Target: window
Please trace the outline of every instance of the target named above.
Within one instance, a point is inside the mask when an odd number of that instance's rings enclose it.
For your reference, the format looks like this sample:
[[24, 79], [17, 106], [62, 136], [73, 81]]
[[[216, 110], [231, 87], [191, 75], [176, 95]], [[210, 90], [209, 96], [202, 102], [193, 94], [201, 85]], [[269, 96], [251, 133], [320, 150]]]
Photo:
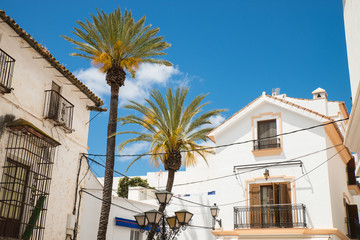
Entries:
[[289, 182], [283, 182], [281, 183], [253, 184], [250, 184], [250, 227], [258, 228], [265, 227], [293, 227], [292, 220], [291, 191]]
[[9, 93], [11, 90], [11, 85], [13, 76], [13, 72], [15, 63], [15, 59], [14, 59], [5, 52], [4, 51], [0, 49], [0, 92], [7, 93]]
[[347, 236], [351, 239], [359, 239], [360, 237], [360, 231], [358, 213], [358, 209], [356, 204], [354, 205], [350, 205], [346, 203], [346, 219], [348, 231], [348, 235]]
[[45, 99], [44, 114], [45, 118], [53, 120], [57, 125], [62, 126], [69, 132], [73, 131], [72, 130], [73, 113], [74, 109], [74, 105], [64, 98], [60, 93], [61, 89], [60, 86], [53, 82], [51, 90], [46, 90], [45, 93]]
[[261, 121], [257, 122], [257, 139], [255, 142], [254, 146], [254, 150], [266, 149], [271, 148], [276, 148], [280, 147], [280, 138], [276, 137], [277, 134], [276, 119], [272, 119], [274, 120]]
[[17, 120], [9, 126], [9, 134], [8, 143], [6, 149], [6, 157], [3, 169], [0, 185], [0, 238], [5, 237], [19, 239], [27, 234], [32, 233], [32, 239], [42, 240], [43, 236], [43, 231], [45, 224], [47, 201], [49, 194], [53, 161], [54, 150], [58, 143], [48, 137], [29, 123], [23, 120]]
[[131, 229], [130, 236], [130, 240], [140, 240], [144, 237], [142, 237], [142, 233], [139, 231], [138, 231]]

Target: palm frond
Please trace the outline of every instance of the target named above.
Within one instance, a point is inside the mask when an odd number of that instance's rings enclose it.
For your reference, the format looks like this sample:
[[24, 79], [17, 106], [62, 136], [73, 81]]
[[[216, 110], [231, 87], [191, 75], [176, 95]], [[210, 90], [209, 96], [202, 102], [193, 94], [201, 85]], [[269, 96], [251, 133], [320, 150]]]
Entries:
[[138, 136], [125, 141], [118, 147], [121, 149], [126, 145], [138, 141], [142, 141], [151, 142], [151, 144], [149, 152], [153, 154], [150, 159], [155, 166], [159, 166], [160, 162], [166, 165], [168, 160], [167, 159], [168, 154], [172, 152], [185, 151], [184, 158], [184, 165], [189, 166], [194, 166], [200, 157], [206, 161], [207, 155], [215, 152], [205, 148], [197, 143], [199, 141], [207, 141], [206, 134], [212, 130], [212, 127], [207, 127], [207, 124], [210, 124], [210, 118], [218, 115], [225, 110], [213, 110], [207, 111], [201, 114], [202, 108], [206, 106], [209, 102], [201, 103], [207, 95], [198, 95], [186, 108], [184, 105], [189, 88], [177, 88], [175, 92], [170, 88], [166, 92], [165, 99], [158, 89], [152, 91], [149, 99], [145, 100], [146, 104], [144, 105], [131, 101], [125, 108], [136, 111], [142, 115], [142, 117], [133, 114], [118, 119], [122, 125], [131, 124], [136, 124], [146, 129], [146, 133], [134, 131], [122, 132], [118, 134], [137, 134]]
[[101, 71], [106, 72], [113, 66], [117, 65], [135, 77], [135, 73], [141, 63], [154, 63], [169, 66], [173, 65], [168, 61], [152, 58], [157, 56], [166, 55], [163, 51], [172, 46], [164, 41], [164, 36], [157, 36], [160, 30], [159, 28], [151, 28], [151, 25], [145, 26], [146, 17], [144, 16], [135, 22], [131, 11], [126, 10], [122, 13], [119, 7], [112, 13], [106, 13], [101, 10], [97, 10], [96, 14], [90, 14], [91, 21], [86, 19], [83, 21], [77, 21], [78, 27], [74, 27], [73, 34], [80, 40], [76, 40], [67, 36], [62, 36], [66, 40], [74, 44], [80, 52], [71, 55], [91, 59], [93, 64], [98, 67]]

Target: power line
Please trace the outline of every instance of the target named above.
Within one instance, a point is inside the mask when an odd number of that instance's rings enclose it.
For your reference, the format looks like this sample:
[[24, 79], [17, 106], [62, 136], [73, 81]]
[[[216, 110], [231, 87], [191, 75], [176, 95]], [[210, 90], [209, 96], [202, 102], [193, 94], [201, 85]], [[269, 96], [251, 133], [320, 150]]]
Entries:
[[[272, 139], [276, 137], [283, 136], [295, 133], [312, 129], [319, 127], [325, 126], [331, 124], [348, 120], [350, 118], [343, 118], [345, 119], [341, 119], [329, 122], [316, 125], [305, 128], [295, 130], [284, 133], [278, 134], [271, 137], [262, 138], [262, 140], [271, 139]], [[207, 150], [220, 148], [225, 147], [253, 142], [255, 140], [244, 140], [246, 141], [237, 142], [226, 144], [209, 147], [206, 147], [188, 150], [182, 150], [178, 152], [183, 153], [184, 153], [202, 150]], [[129, 157], [150, 156], [159, 155], [170, 154], [168, 153], [144, 153], [142, 154], [117, 154], [113, 156], [118, 157]], [[92, 156], [108, 156], [105, 154], [98, 154], [84, 153], [85, 155]]]
[[[192, 184], [214, 180], [216, 180], [232, 176], [236, 176], [247, 173], [259, 170], [265, 168], [265, 166], [260, 166], [262, 167], [255, 168], [244, 172], [231, 174], [232, 175], [227, 175], [211, 179], [209, 179], [197, 181], [174, 185], [172, 186], [180, 186]], [[303, 155], [299, 157], [293, 158], [289, 160], [278, 162], [273, 166], [275, 166], [282, 163], [295, 160], [301, 158], [313, 155], [317, 153], [331, 149], [339, 146], [343, 144], [339, 144], [329, 147], [313, 152]], [[183, 201], [198, 205], [204, 207], [211, 207], [210, 205], [206, 205], [199, 203], [198, 203], [185, 199], [176, 196], [172, 196]], [[311, 170], [307, 173], [298, 178], [298, 179], [306, 175], [322, 165], [329, 160], [337, 155], [340, 151], [334, 155], [318, 166], [314, 169]], [[131, 179], [132, 178], [115, 170], [112, 171], [115, 172], [119, 174], [124, 177]], [[86, 157], [90, 159], [89, 160], [93, 161], [103, 167], [105, 167], [104, 165], [88, 157]], [[250, 200], [248, 199], [239, 201], [237, 202], [244, 202]], [[228, 203], [226, 204], [220, 204], [219, 206], [224, 205], [222, 206], [228, 205], [232, 205]], [[343, 147], [341, 151], [345, 149], [347, 147]], [[148, 187], [148, 189], [153, 189], [149, 187]], [[145, 193], [145, 195], [149, 196], [149, 195]], [[296, 178], [294, 181], [297, 180]], [[152, 196], [149, 197], [153, 198]]]
[[[338, 151], [333, 155], [329, 158], [320, 164], [301, 176], [293, 180], [292, 183], [307, 175], [317, 169], [324, 164], [332, 159], [342, 151], [347, 147], [345, 147]], [[231, 203], [224, 204], [220, 204], [217, 206], [223, 206], [230, 205], [235, 203], [244, 202], [249, 200], [252, 198], [248, 198], [243, 200]], [[179, 199], [184, 200], [191, 203], [199, 205], [201, 207], [212, 207], [210, 206], [194, 202], [189, 200], [183, 199], [176, 197]], [[139, 212], [126, 208], [116, 204], [110, 202], [110, 204], [111, 204], [120, 208], [137, 213], [139, 213]], [[96, 196], [88, 192], [83, 189], [80, 190], [90, 195], [99, 200], [104, 201], [103, 199]], [[200, 227], [199, 225], [198, 227]]]
[[105, 200], [99, 197], [98, 197], [95, 195], [88, 192], [83, 189], [79, 190], [101, 201], [104, 202], [110, 203], [110, 204], [125, 210], [130, 211], [136, 213], [141, 213], [134, 210], [120, 206], [120, 205]]

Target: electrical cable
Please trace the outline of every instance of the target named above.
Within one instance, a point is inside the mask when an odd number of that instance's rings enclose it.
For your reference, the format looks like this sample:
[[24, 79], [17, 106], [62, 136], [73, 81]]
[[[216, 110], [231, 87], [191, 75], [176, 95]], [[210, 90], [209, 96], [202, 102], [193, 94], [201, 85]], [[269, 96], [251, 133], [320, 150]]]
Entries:
[[[88, 192], [83, 189], [81, 189], [81, 191], [99, 200], [103, 202], [108, 202], [101, 198], [96, 196], [97, 195], [92, 194]], [[137, 213], [141, 213], [142, 212], [138, 212], [134, 210], [120, 206], [120, 205], [110, 202], [110, 204], [125, 210]]]
[[[262, 138], [262, 140], [271, 139], [272, 139], [276, 137], [283, 136], [303, 131], [313, 129], [319, 127], [325, 126], [331, 124], [348, 120], [350, 118], [346, 118], [342, 119], [336, 120], [316, 125], [305, 128], [295, 130], [284, 133], [278, 134], [271, 137]], [[246, 141], [237, 142], [226, 144], [209, 147], [206, 147], [188, 150], [182, 150], [178, 152], [183, 153], [184, 153], [202, 150], [207, 150], [220, 148], [225, 147], [253, 142], [255, 140], [244, 140]], [[142, 154], [118, 154], [113, 156], [116, 157], [131, 157], [148, 156], [161, 155], [168, 154], [170, 153], [144, 153]], [[98, 154], [84, 153], [85, 155], [92, 156], [108, 156], [105, 154]]]
[[[279, 164], [283, 162], [292, 161], [301, 158], [313, 155], [314, 154], [340, 146], [343, 144], [339, 144], [337, 145], [336, 145], [319, 150], [318, 150], [314, 152], [303, 155], [299, 157], [293, 158], [289, 160], [288, 160], [276, 163]], [[244, 172], [231, 174], [232, 175], [226, 175], [221, 177], [222, 178], [228, 177], [231, 176], [235, 176], [247, 173], [261, 169], [266, 168], [263, 166], [261, 167], [255, 168]], [[211, 207], [210, 205], [206, 205], [199, 203], [198, 203], [185, 199], [176, 196], [172, 196], [183, 201], [198, 205], [204, 207]], [[203, 180], [199, 181], [186, 183], [177, 185], [172, 185], [174, 186], [185, 185], [208, 181], [212, 180], [216, 180], [220, 178], [220, 177], [216, 177], [218, 178], [212, 179]], [[124, 177], [131, 179], [131, 177], [129, 177], [115, 170], [112, 171], [116, 173], [117, 173]], [[93, 161], [103, 167], [105, 167], [105, 166], [94, 160], [88, 157], [86, 157], [90, 159], [89, 160]], [[244, 202], [250, 200], [248, 199], [245, 199], [237, 202]], [[228, 203], [226, 204], [221, 204], [217, 206], [220, 206], [231, 205]], [[328, 161], [340, 152], [337, 152], [337, 153], [327, 160]], [[326, 162], [326, 161], [316, 167], [317, 168]], [[344, 147], [341, 151], [345, 149], [347, 147]], [[153, 189], [149, 187], [148, 187], [148, 189]], [[302, 176], [301, 177], [309, 173], [309, 172]], [[310, 172], [314, 170], [316, 169], [314, 169], [310, 171]]]

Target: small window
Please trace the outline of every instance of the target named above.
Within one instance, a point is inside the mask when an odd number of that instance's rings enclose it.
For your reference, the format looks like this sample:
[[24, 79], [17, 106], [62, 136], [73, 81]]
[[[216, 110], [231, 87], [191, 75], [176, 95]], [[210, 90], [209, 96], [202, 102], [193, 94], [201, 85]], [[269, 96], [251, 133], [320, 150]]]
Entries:
[[276, 121], [275, 119], [273, 120], [261, 121], [257, 122], [257, 140], [255, 141], [254, 150], [264, 149], [271, 148], [276, 148], [280, 147], [280, 139], [276, 137], [277, 135], [277, 130]]
[[46, 119], [50, 119], [54, 121], [58, 126], [63, 126], [68, 133], [72, 132], [72, 127], [73, 117], [74, 105], [71, 103], [61, 95], [61, 87], [57, 84], [53, 82], [52, 85], [51, 90], [45, 90], [45, 98], [44, 115]]
[[0, 92], [5, 93], [9, 93], [11, 90], [12, 81], [14, 68], [15, 63], [15, 59], [14, 59], [9, 55], [7, 53], [0, 49]]
[[142, 238], [142, 233], [140, 231], [132, 230], [131, 231], [130, 236], [130, 240], [141, 240]]

